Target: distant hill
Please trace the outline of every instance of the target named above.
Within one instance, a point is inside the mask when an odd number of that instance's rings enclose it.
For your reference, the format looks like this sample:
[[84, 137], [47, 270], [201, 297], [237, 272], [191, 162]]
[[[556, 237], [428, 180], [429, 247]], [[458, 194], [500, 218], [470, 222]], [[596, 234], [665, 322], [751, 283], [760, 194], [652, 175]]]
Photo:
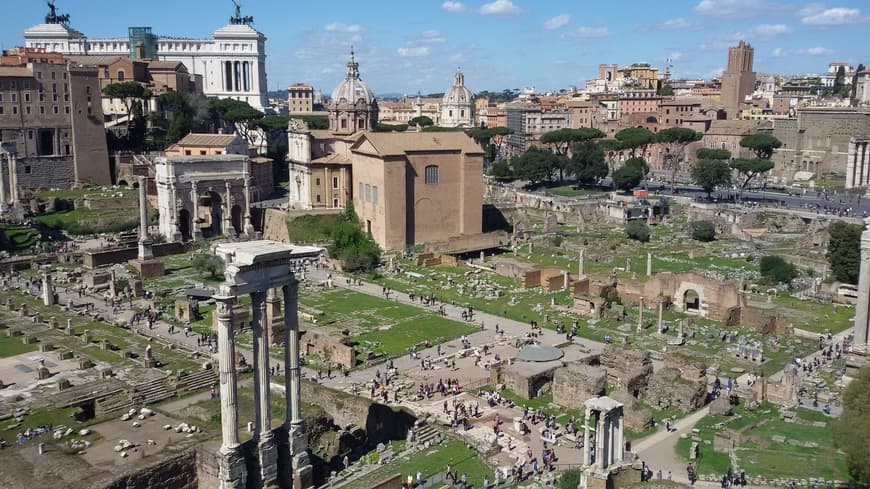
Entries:
[[282, 90], [272, 91], [268, 91], [266, 96], [270, 99], [287, 99], [288, 97], [288, 92], [287, 88]]

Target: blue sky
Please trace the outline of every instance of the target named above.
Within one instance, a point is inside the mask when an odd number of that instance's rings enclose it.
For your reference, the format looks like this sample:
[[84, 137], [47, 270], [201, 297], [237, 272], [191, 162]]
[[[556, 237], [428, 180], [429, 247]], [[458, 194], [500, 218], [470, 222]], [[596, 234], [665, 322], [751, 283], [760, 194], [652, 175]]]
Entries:
[[[838, 0], [826, 3], [770, 0], [668, 0], [664, 1], [514, 0], [391, 0], [302, 2], [283, 0], [243, 0], [243, 14], [255, 16], [255, 27], [267, 36], [267, 69], [270, 90], [296, 82], [311, 83], [328, 93], [343, 77], [350, 44], [355, 46], [362, 76], [376, 93], [444, 92], [452, 83], [452, 72], [460, 65], [466, 74], [466, 83], [473, 91], [535, 86], [541, 91], [582, 84], [596, 75], [598, 63], [646, 62], [662, 68], [671, 57], [676, 77], [711, 77], [726, 66], [727, 46], [743, 38], [755, 47], [755, 70], [759, 72], [804, 73], [823, 72], [830, 61], [870, 62], [870, 3], [866, 0]], [[127, 0], [57, 0], [58, 11], [71, 14], [71, 25], [91, 37], [124, 36], [129, 25], [151, 26], [160, 35], [206, 37], [226, 22], [234, 10], [231, 0], [153, 0], [128, 4], [149, 6], [141, 9], [118, 8]], [[0, 16], [0, 43], [6, 48], [23, 44], [23, 29], [41, 22], [47, 10], [42, 0], [4, 2], [5, 15]]]

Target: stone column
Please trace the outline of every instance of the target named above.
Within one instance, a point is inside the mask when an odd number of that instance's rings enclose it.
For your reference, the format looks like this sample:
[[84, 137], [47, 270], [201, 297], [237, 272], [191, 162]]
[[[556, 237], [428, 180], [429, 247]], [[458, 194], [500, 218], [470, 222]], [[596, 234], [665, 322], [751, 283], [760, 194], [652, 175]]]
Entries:
[[861, 257], [859, 270], [858, 299], [856, 310], [853, 345], [857, 348], [864, 348], [868, 343], [868, 329], [870, 329], [870, 217], [864, 220], [865, 224], [865, 228], [861, 235], [860, 244], [860, 253]]
[[171, 242], [183, 242], [183, 237], [180, 226], [179, 217], [179, 212], [174, 178], [169, 182], [170, 200], [170, 218], [172, 231]]
[[9, 154], [7, 152], [5, 159], [0, 155], [0, 213], [4, 213], [7, 211], [6, 190], [6, 186], [4, 173], [5, 160], [9, 158]]
[[305, 424], [301, 415], [301, 370], [299, 366], [299, 336], [298, 313], [298, 283], [293, 276], [288, 284], [283, 287], [285, 323], [284, 334], [285, 364], [285, 400], [286, 408], [285, 427], [288, 433], [288, 440], [292, 462], [293, 488], [305, 489], [313, 486], [313, 476], [311, 463], [309, 458]]
[[17, 158], [15, 153], [8, 153], [9, 177], [10, 195], [12, 207], [15, 207], [18, 202], [19, 197], [17, 173]]
[[605, 413], [599, 411], [598, 421], [596, 427], [596, 448], [595, 446], [596, 454], [595, 465], [602, 468], [606, 468], [605, 456], [606, 458], [605, 441], [606, 437], [605, 422], [606, 418]]
[[665, 301], [663, 297], [659, 297], [658, 302], [658, 319], [657, 330], [658, 334], [663, 334], [663, 317], [664, 303]]
[[583, 438], [584, 442], [583, 463], [584, 466], [589, 466], [590, 462], [590, 448], [589, 425], [590, 417], [591, 413], [588, 407], [585, 412], [584, 419], [584, 431]]
[[578, 266], [578, 276], [582, 278], [585, 274], [585, 249], [581, 249], [580, 252]]
[[193, 241], [202, 241], [203, 237], [202, 231], [196, 221], [198, 220], [198, 200], [199, 198], [197, 182], [195, 180], [191, 182], [191, 199], [192, 203], [191, 222], [190, 224], [191, 228], [191, 234]]
[[239, 447], [237, 409], [237, 398], [234, 338], [232, 309], [235, 297], [229, 296], [216, 296], [216, 312], [218, 325], [218, 352], [220, 383], [221, 413], [222, 442], [220, 450], [220, 489], [244, 489], [246, 482], [247, 473], [244, 459]]
[[258, 451], [260, 463], [260, 474], [265, 488], [277, 483], [277, 447], [271, 427], [269, 350], [265, 329], [265, 292], [255, 292], [251, 294], [252, 304], [252, 327], [255, 382], [255, 437], [258, 443]]
[[651, 277], [652, 273], [652, 257], [651, 253], [647, 253], [647, 266], [646, 275]]
[[48, 269], [42, 269], [42, 294], [43, 302], [45, 306], [49, 306], [54, 305], [54, 293], [52, 281], [52, 277]]
[[256, 233], [252, 224], [251, 213], [251, 204], [250, 191], [251, 183], [250, 178], [245, 178], [244, 192], [245, 198], [244, 228], [244, 233], [252, 239]]
[[232, 188], [231, 184], [228, 180], [225, 184], [225, 191], [223, 217], [222, 221], [223, 233], [226, 236], [235, 236], [235, 230], [232, 223]]
[[616, 438], [617, 442], [615, 445], [615, 455], [614, 460], [617, 462], [621, 462], [625, 460], [624, 418], [623, 414], [621, 411], [616, 414], [618, 415], [616, 429]]
[[644, 302], [644, 298], [642, 295], [639, 299], [638, 314], [638, 321], [636, 333], [641, 333], [643, 326], [643, 318]]
[[154, 258], [152, 247], [152, 242], [148, 234], [147, 196], [147, 177], [143, 176], [138, 176], [139, 190], [139, 202], [140, 226], [138, 246], [138, 258], [140, 261], [151, 260]]

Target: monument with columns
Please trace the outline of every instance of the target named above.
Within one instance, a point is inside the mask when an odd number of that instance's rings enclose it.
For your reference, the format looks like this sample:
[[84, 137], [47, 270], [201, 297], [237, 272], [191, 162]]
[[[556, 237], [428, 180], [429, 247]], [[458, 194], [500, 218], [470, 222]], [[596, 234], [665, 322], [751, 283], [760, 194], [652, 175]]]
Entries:
[[585, 403], [585, 410], [583, 438], [581, 479], [580, 488], [587, 489], [604, 489], [614, 487], [623, 487], [641, 481], [641, 472], [639, 467], [633, 467], [635, 455], [625, 449], [623, 404], [607, 396], [588, 399]]
[[[274, 487], [304, 489], [313, 486], [312, 469], [307, 443], [306, 428], [301, 414], [299, 352], [299, 332], [297, 306], [298, 283], [291, 268], [297, 260], [318, 254], [321, 249], [287, 245], [267, 240], [217, 244], [213, 252], [225, 261], [225, 279], [215, 296], [218, 336], [222, 437], [220, 452], [220, 489], [243, 489], [251, 478], [258, 481], [257, 487]], [[249, 474], [243, 447], [238, 436], [237, 380], [233, 318], [233, 307], [243, 295], [250, 295], [253, 313], [252, 319], [255, 421], [253, 440], [257, 474]], [[267, 327], [267, 295], [283, 295], [285, 325], [283, 338], [285, 374], [285, 421], [279, 428], [271, 426], [269, 346]]]
[[144, 279], [162, 276], [165, 271], [164, 263], [154, 258], [152, 246], [153, 243], [148, 233], [147, 194], [147, 186], [148, 178], [145, 176], [138, 176], [139, 210], [140, 220], [138, 246], [138, 254], [136, 259], [129, 262], [138, 272], [140, 276]]

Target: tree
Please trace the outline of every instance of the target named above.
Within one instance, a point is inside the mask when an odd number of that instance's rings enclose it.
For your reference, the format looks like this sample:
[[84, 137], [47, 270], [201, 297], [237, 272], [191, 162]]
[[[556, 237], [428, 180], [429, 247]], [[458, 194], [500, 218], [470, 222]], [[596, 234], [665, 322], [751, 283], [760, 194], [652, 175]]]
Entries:
[[321, 130], [329, 128], [329, 124], [328, 117], [324, 116], [306, 115], [294, 115], [293, 118], [302, 120], [305, 122], [309, 129], [314, 129]]
[[789, 284], [797, 277], [798, 271], [796, 267], [779, 256], [763, 256], [760, 261], [760, 273], [762, 277], [767, 279], [774, 284], [780, 283]]
[[623, 166], [612, 173], [613, 186], [618, 189], [627, 192], [639, 185], [643, 178], [643, 171], [636, 166], [623, 165]]
[[863, 230], [863, 226], [859, 224], [852, 224], [841, 221], [835, 221], [828, 227], [829, 241], [827, 256], [835, 280], [851, 284], [857, 284], [860, 265], [860, 240]]
[[232, 132], [238, 132], [249, 144], [253, 144], [257, 128], [257, 122], [263, 118], [264, 114], [251, 106], [247, 102], [233, 99], [218, 99], [214, 98], [209, 100], [209, 109], [212, 119], [219, 127]]
[[643, 127], [634, 127], [622, 130], [615, 135], [616, 140], [620, 141], [620, 149], [625, 150], [630, 150], [630, 156], [635, 158], [637, 150], [640, 150], [640, 156], [644, 158], [647, 147], [655, 141], [655, 134]]
[[504, 181], [511, 180], [513, 177], [512, 171], [510, 163], [506, 160], [498, 160], [493, 162], [489, 169], [489, 175], [495, 179]]
[[782, 143], [775, 137], [769, 134], [763, 133], [754, 134], [745, 136], [739, 142], [741, 147], [747, 148], [753, 151], [758, 159], [762, 159], [769, 160], [772, 156], [774, 150], [781, 147]]
[[711, 242], [715, 240], [715, 227], [712, 221], [706, 220], [700, 220], [691, 222], [692, 239], [703, 242]]
[[870, 484], [870, 445], [865, 434], [870, 433], [870, 366], [865, 366], [859, 370], [855, 379], [847, 386], [842, 395], [842, 402], [843, 410], [841, 416], [833, 422], [833, 438], [835, 446], [845, 453], [847, 466], [851, 476], [857, 482], [863, 484]]
[[674, 96], [674, 91], [671, 85], [669, 84], [664, 84], [663, 86], [662, 84], [660, 91], [660, 95], [665, 96]]
[[729, 150], [725, 149], [701, 148], [697, 148], [696, 155], [697, 159], [702, 160], [706, 159], [709, 160], [728, 160], [731, 158], [731, 154]]
[[387, 132], [406, 132], [408, 128], [408, 124], [389, 124], [381, 122], [377, 122], [377, 127], [378, 131]]
[[631, 239], [644, 243], [648, 242], [650, 238], [650, 227], [642, 220], [633, 220], [628, 223], [624, 229], [627, 236]]
[[220, 278], [224, 271], [224, 261], [219, 257], [214, 255], [203, 253], [194, 255], [191, 264], [192, 268], [200, 274], [205, 275], [211, 279], [215, 280]]
[[345, 270], [350, 272], [367, 271], [373, 270], [380, 263], [380, 248], [370, 235], [362, 231], [359, 220], [352, 203], [348, 203], [343, 219], [331, 232], [333, 240], [329, 250], [331, 256], [341, 259]]
[[574, 144], [568, 168], [568, 172], [578, 179], [579, 183], [588, 184], [595, 184], [598, 180], [607, 176], [609, 168], [605, 160], [604, 153], [600, 145], [592, 141], [584, 141], [579, 143]]
[[[604, 134], [599, 130], [591, 128], [582, 128], [565, 128], [556, 130], [545, 133], [540, 137], [540, 142], [547, 145], [556, 153], [562, 156], [568, 156], [572, 144], [583, 141], [604, 137]], [[559, 168], [559, 178], [561, 182], [564, 177], [564, 172], [565, 168]]]
[[547, 150], [533, 147], [519, 157], [512, 160], [511, 165], [514, 175], [521, 179], [529, 181], [529, 186], [534, 186], [546, 179], [551, 179], [552, 175], [561, 165], [564, 158]]
[[[121, 100], [125, 107], [125, 113], [129, 115], [131, 114], [134, 101], [143, 101], [152, 97], [152, 92], [137, 82], [133, 81], [126, 81], [108, 84], [103, 89], [104, 94], [112, 98], [116, 98]], [[128, 118], [128, 127], [132, 119]]]
[[712, 191], [717, 187], [730, 185], [732, 170], [727, 161], [706, 159], [697, 161], [691, 170], [693, 181], [705, 191], [709, 200]]
[[739, 187], [738, 194], [742, 196], [743, 191], [756, 176], [761, 175], [773, 169], [774, 165], [772, 161], [765, 159], [736, 159], [731, 162], [731, 168], [739, 173], [743, 177], [743, 181]]
[[419, 125], [422, 127], [433, 126], [434, 124], [433, 120], [427, 116], [422, 115], [413, 118], [409, 121], [408, 125], [413, 126]]
[[833, 93], [837, 95], [844, 96], [848, 93], [848, 89], [845, 85], [845, 66], [840, 65], [837, 70], [835, 76], [833, 88]]
[[675, 185], [676, 175], [685, 157], [685, 149], [690, 143], [701, 140], [702, 134], [691, 129], [679, 127], [670, 127], [662, 130], [655, 135], [655, 142], [659, 144], [663, 149], [664, 153], [662, 158], [663, 168], [671, 170], [671, 187]]

